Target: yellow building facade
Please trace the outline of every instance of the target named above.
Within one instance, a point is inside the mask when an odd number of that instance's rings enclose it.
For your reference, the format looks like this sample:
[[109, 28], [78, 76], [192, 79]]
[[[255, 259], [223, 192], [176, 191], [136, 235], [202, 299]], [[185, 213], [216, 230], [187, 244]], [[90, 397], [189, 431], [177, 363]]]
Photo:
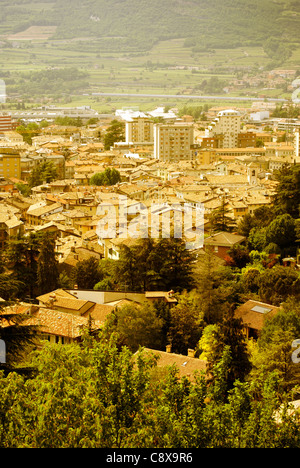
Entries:
[[0, 177], [9, 178], [14, 178], [21, 179], [21, 162], [20, 153], [14, 149], [8, 148], [0, 148]]

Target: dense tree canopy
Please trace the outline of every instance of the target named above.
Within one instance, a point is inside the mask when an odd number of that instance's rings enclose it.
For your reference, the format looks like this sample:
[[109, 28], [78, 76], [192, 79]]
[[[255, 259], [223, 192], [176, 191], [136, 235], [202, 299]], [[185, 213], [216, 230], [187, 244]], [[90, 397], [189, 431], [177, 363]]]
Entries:
[[46, 345], [36, 356], [33, 362], [37, 372], [35, 376], [26, 379], [13, 373], [5, 377], [0, 375], [1, 400], [0, 405], [0, 447], [5, 448], [173, 448], [261, 448], [300, 447], [299, 430], [295, 417], [282, 411], [280, 425], [274, 418], [275, 413], [284, 401], [278, 399], [278, 378], [273, 373], [261, 383], [254, 386], [237, 380], [231, 390], [226, 392], [226, 375], [232, 358], [228, 347], [224, 348], [223, 356], [214, 370], [215, 380], [210, 386], [200, 374], [193, 383], [179, 376], [175, 367], [164, 370], [157, 368], [155, 357], [140, 351], [134, 355], [125, 346], [120, 350], [117, 345], [116, 336], [96, 340], [86, 339], [83, 345]]
[[288, 166], [284, 167], [281, 171], [278, 172], [277, 177], [279, 183], [276, 189], [276, 193], [274, 197], [273, 203], [276, 214], [289, 214], [295, 219], [299, 218], [300, 194], [300, 165], [295, 165], [290, 167]]
[[89, 183], [90, 185], [105, 186], [109, 186], [114, 185], [119, 182], [121, 181], [121, 176], [119, 171], [118, 171], [114, 168], [106, 168], [105, 171], [98, 173], [94, 174], [90, 179]]

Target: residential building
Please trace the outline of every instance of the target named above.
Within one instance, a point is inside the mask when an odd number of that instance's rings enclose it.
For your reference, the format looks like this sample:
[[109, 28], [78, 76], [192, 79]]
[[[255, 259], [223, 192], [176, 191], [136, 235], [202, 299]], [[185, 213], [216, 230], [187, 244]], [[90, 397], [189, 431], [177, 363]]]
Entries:
[[38, 226], [44, 224], [48, 221], [47, 217], [52, 214], [62, 212], [64, 207], [59, 203], [52, 203], [51, 205], [47, 205], [46, 202], [41, 202], [30, 206], [27, 211], [25, 217], [27, 223], [32, 226]]
[[204, 249], [207, 251], [211, 251], [220, 258], [224, 259], [227, 254], [228, 256], [228, 251], [235, 246], [241, 245], [245, 243], [246, 237], [227, 232], [219, 232], [209, 237], [204, 240]]
[[21, 162], [20, 153], [16, 149], [0, 147], [0, 177], [21, 179]]
[[252, 147], [252, 148], [256, 147], [256, 133], [252, 132], [242, 132], [238, 134], [237, 141], [237, 147], [239, 148], [243, 148]]
[[182, 378], [184, 377], [188, 379], [193, 382], [195, 379], [196, 374], [205, 374], [207, 366], [207, 361], [194, 357], [194, 350], [190, 349], [187, 349], [187, 355], [172, 353], [171, 346], [167, 344], [166, 351], [161, 351], [148, 348], [145, 348], [146, 355], [154, 355], [158, 357], [157, 364], [158, 368], [168, 368], [171, 366], [177, 368], [179, 377]]
[[143, 144], [148, 143], [153, 143], [153, 126], [154, 124], [152, 119], [145, 117], [132, 117], [126, 120], [125, 127], [126, 143], [139, 143]]
[[12, 120], [10, 115], [0, 115], [0, 134], [7, 131], [12, 131], [13, 127], [12, 124]]
[[253, 338], [257, 339], [266, 319], [270, 319], [279, 312], [279, 307], [256, 301], [250, 300], [238, 307], [235, 312], [235, 317], [241, 319], [243, 324], [243, 330], [247, 338]]
[[12, 214], [8, 211], [6, 212], [0, 213], [0, 249], [4, 248], [5, 244], [11, 237], [15, 237], [23, 232], [24, 228], [24, 224], [16, 215]]
[[214, 119], [206, 131], [206, 138], [215, 138], [216, 136], [223, 135], [223, 148], [234, 148], [238, 147], [238, 138], [241, 131], [241, 115], [238, 111], [232, 110], [226, 110], [219, 112], [216, 119]]
[[194, 141], [194, 129], [192, 124], [175, 123], [173, 124], [154, 124], [154, 158], [166, 162], [177, 162], [183, 160], [190, 160], [194, 158], [194, 153], [193, 149]]
[[[87, 329], [89, 325], [89, 318], [86, 316], [80, 315], [53, 309], [44, 306], [22, 303], [6, 308], [9, 314], [21, 314], [24, 318], [21, 326], [32, 325], [38, 326], [39, 332], [37, 336], [36, 344], [39, 348], [46, 339], [49, 343], [69, 344], [75, 342], [80, 342], [85, 329]], [[92, 324], [94, 333], [99, 332], [104, 323], [97, 320], [93, 320]], [[39, 337], [42, 341], [38, 341]]]

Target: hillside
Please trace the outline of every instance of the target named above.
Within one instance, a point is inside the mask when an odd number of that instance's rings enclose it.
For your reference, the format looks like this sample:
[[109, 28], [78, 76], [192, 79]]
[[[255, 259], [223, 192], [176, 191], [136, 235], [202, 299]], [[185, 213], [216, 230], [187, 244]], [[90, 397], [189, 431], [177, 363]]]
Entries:
[[187, 39], [186, 46], [195, 47], [229, 48], [239, 46], [250, 46], [263, 45], [267, 39], [280, 37], [282, 41], [291, 45], [300, 41], [299, 35], [300, 23], [300, 5], [299, 1], [279, 0], [214, 0], [151, 0], [112, 0], [108, 2], [104, 0], [55, 0], [15, 0], [12, 2], [2, 1], [0, 15], [0, 35], [8, 35], [25, 30], [32, 26], [56, 26], [53, 39], [69, 39], [78, 37], [113, 38], [125, 48], [147, 49], [160, 40], [179, 38]]

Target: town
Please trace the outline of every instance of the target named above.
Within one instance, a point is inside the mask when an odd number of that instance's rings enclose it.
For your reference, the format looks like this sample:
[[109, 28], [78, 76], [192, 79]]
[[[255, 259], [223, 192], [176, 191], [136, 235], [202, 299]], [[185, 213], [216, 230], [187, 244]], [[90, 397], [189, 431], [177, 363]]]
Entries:
[[[190, 114], [180, 114], [178, 108], [155, 107], [151, 112], [141, 112], [136, 106], [117, 109], [114, 115], [99, 114], [89, 107], [68, 107], [43, 106], [17, 116], [15, 111], [0, 114], [0, 230], [1, 264], [0, 285], [2, 328], [9, 327], [12, 316], [25, 316], [22, 326], [37, 327], [41, 338], [37, 345], [40, 350], [45, 342], [58, 345], [82, 343], [86, 329], [93, 336], [118, 331], [120, 341], [136, 353], [141, 345], [148, 356], [157, 355], [159, 370], [175, 365], [181, 378], [196, 383], [195, 371], [213, 375], [211, 356], [207, 348], [213, 347], [213, 336], [225, 336], [228, 327], [254, 348], [260, 336], [270, 336], [271, 329], [264, 330], [265, 319], [274, 320], [289, 309], [298, 312], [300, 254], [297, 244], [299, 240], [298, 206], [291, 206], [285, 211], [281, 197], [282, 186], [295, 175], [300, 163], [300, 108], [292, 102], [279, 105], [286, 117], [277, 117], [278, 104], [262, 100], [249, 107], [210, 107], [197, 118]], [[249, 374], [249, 364], [244, 345], [239, 346], [228, 382], [233, 389], [233, 377], [242, 380]], [[299, 401], [297, 364], [287, 357], [290, 373], [284, 377], [285, 388], [294, 395], [292, 417]], [[274, 347], [290, 343], [290, 357], [297, 327], [274, 343]], [[37, 267], [38, 282], [29, 275], [33, 262]], [[106, 443], [116, 447], [118, 442], [111, 436]], [[169, 269], [163, 264], [177, 255]], [[282, 204], [275, 217], [276, 200]], [[285, 230], [282, 239], [278, 229]], [[52, 282], [54, 269], [58, 275]], [[17, 283], [8, 283], [13, 277]]]

